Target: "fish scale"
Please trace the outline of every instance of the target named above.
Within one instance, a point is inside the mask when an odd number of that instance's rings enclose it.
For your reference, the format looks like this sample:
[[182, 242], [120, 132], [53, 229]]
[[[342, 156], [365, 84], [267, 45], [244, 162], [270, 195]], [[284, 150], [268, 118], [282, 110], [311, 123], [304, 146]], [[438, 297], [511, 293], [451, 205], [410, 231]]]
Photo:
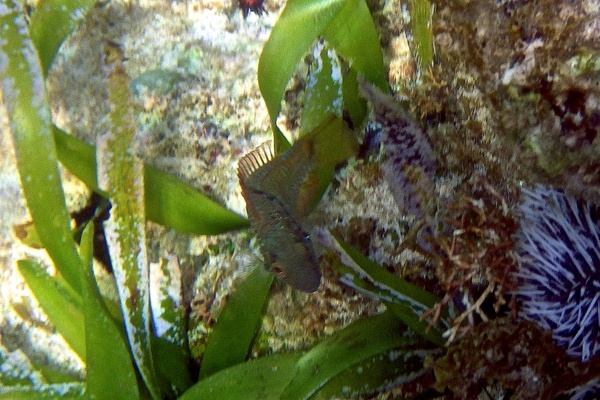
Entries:
[[381, 163], [382, 170], [397, 203], [404, 212], [413, 216], [419, 220], [429, 220], [435, 214], [436, 206], [435, 185], [433, 180], [437, 166], [436, 160], [429, 139], [414, 120], [392, 97], [386, 95], [365, 80], [360, 78], [360, 89], [364, 97], [372, 103], [376, 119], [382, 127], [382, 140], [385, 146], [385, 158]]
[[[296, 147], [294, 152], [287, 152], [276, 158], [272, 157], [268, 167], [257, 168], [247, 179], [246, 184], [255, 188], [271, 194], [276, 197], [287, 210], [296, 218], [302, 218], [306, 215], [298, 214], [297, 209], [297, 204], [309, 201], [302, 192], [310, 193], [306, 185], [312, 185], [311, 178], [315, 166], [309, 146], [300, 144], [301, 146]], [[262, 151], [260, 146], [257, 150]]]

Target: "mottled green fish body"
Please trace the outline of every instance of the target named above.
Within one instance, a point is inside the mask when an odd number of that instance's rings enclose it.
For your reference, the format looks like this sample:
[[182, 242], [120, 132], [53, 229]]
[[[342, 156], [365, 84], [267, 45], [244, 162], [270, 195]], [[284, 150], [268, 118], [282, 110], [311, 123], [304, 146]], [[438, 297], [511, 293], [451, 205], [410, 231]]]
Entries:
[[270, 147], [270, 143], [265, 143], [241, 159], [239, 165], [238, 176], [243, 190], [245, 186], [261, 192], [267, 193], [279, 201], [283, 207], [297, 220], [302, 220], [309, 212], [308, 208], [317, 185], [317, 178], [315, 170], [317, 165], [314, 155], [314, 142], [311, 137], [307, 136], [298, 140], [293, 147], [278, 157], [274, 157]]
[[309, 235], [301, 226], [300, 222], [308, 212], [310, 201], [318, 183], [314, 171], [316, 167], [313, 148], [314, 142], [309, 138], [296, 142], [293, 147], [279, 157], [274, 157], [268, 142], [240, 159], [238, 173], [243, 195], [246, 201], [248, 217], [256, 235], [266, 260], [272, 267], [272, 271], [297, 290], [314, 293], [320, 285], [321, 277], [320, 268]]
[[275, 158], [269, 143], [264, 144], [243, 157], [239, 162], [238, 175], [246, 205], [249, 220], [254, 230], [266, 260], [271, 265], [274, 272], [295, 289], [307, 292], [314, 292], [319, 287], [321, 279], [320, 267], [308, 233], [302, 228], [302, 224], [309, 213], [316, 205], [332, 178], [335, 165], [356, 154], [359, 146], [355, 134], [347, 128], [341, 119], [332, 115], [310, 132], [302, 136], [284, 153]]

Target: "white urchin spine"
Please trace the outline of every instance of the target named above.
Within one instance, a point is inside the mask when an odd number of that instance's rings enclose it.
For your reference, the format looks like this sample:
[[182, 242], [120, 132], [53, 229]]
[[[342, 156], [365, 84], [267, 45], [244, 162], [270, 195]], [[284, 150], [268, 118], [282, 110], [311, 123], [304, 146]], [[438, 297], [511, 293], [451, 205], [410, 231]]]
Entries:
[[520, 315], [525, 319], [535, 322], [543, 329], [552, 331], [554, 340], [573, 357], [586, 361], [600, 351], [600, 207], [566, 196], [562, 191], [546, 186], [538, 185], [533, 190], [523, 189], [523, 200], [519, 207], [520, 218], [520, 228], [516, 236], [516, 247], [519, 271], [516, 275], [519, 285], [516, 294], [521, 301]]

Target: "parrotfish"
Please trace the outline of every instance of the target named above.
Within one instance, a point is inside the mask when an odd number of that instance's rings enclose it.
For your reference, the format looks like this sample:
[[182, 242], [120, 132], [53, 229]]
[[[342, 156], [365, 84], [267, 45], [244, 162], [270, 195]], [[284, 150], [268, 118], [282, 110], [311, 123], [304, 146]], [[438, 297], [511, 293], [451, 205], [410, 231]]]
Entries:
[[315, 157], [314, 141], [309, 137], [299, 139], [288, 151], [275, 158], [269, 143], [265, 143], [239, 160], [238, 175], [246, 205], [249, 220], [258, 240], [265, 260], [274, 273], [294, 288], [306, 292], [315, 292], [319, 286], [321, 279], [320, 267], [308, 232], [304, 230], [301, 224], [309, 211], [312, 199], [318, 185], [318, 177], [316, 173], [317, 161]]
[[434, 253], [430, 240], [436, 233], [436, 218], [437, 200], [434, 181], [437, 162], [429, 138], [422, 130], [414, 119], [392, 97], [385, 94], [361, 77], [359, 77], [359, 88], [362, 94], [373, 106], [373, 112], [376, 120], [381, 126], [381, 139], [384, 145], [385, 158], [381, 161], [381, 169], [397, 204], [403, 212], [414, 217], [417, 223], [414, 227], [415, 243], [423, 250], [428, 253]]
[[427, 220], [432, 218], [435, 213], [437, 204], [436, 200], [434, 178], [437, 166], [437, 162], [429, 139], [416, 122], [393, 98], [383, 93], [363, 78], [359, 76], [359, 88], [362, 94], [373, 106], [373, 110], [376, 120], [382, 127], [382, 140], [384, 144], [385, 157], [381, 164], [384, 177], [388, 183], [396, 202], [405, 213], [412, 215], [418, 220]]

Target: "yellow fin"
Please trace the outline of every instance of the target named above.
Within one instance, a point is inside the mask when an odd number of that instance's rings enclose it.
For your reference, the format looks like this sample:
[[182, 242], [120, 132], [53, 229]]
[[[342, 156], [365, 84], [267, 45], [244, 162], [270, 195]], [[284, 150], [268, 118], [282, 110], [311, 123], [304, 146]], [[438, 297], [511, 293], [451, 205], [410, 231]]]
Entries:
[[294, 215], [297, 219], [301, 220], [308, 215], [314, 206], [314, 198], [319, 186], [319, 178], [315, 170], [308, 174], [305, 180], [300, 187], [297, 196], [296, 202], [294, 206]]
[[238, 165], [238, 176], [241, 182], [243, 181], [253, 174], [258, 169], [266, 164], [274, 158], [274, 154], [271, 146], [271, 142], [269, 141], [264, 143], [240, 159]]
[[343, 120], [334, 116], [330, 116], [311, 132], [306, 134], [306, 136], [313, 136], [313, 141], [314, 155], [317, 167], [323, 167], [327, 165], [335, 165], [347, 160], [349, 158], [355, 156], [358, 151], [359, 144], [355, 133], [347, 127]]

